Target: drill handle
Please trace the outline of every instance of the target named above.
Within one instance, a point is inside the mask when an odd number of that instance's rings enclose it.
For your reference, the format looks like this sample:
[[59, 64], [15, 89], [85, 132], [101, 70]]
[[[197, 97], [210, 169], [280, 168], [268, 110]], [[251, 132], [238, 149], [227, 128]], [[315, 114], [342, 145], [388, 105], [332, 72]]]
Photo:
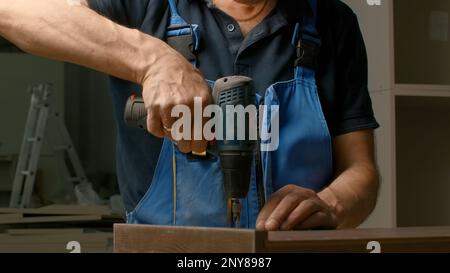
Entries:
[[135, 95], [131, 95], [128, 99], [126, 103], [125, 111], [124, 112], [124, 116], [125, 124], [130, 127], [143, 129], [147, 131], [147, 111], [145, 107], [144, 101], [142, 97]]
[[[128, 98], [124, 113], [124, 117], [125, 123], [128, 127], [142, 129], [147, 131], [147, 110], [145, 109], [145, 105], [142, 97], [135, 95], [133, 95]], [[217, 147], [213, 143], [209, 143], [207, 149], [206, 153], [200, 154], [190, 153], [189, 156], [196, 159], [201, 158], [217, 157], [218, 155]]]
[[[242, 104], [242, 102], [235, 92], [241, 88], [249, 85], [253, 82], [251, 78], [240, 76], [233, 76], [229, 77], [225, 77], [216, 81], [213, 92], [213, 99], [215, 104]], [[139, 128], [147, 130], [147, 111], [142, 97], [137, 95], [133, 95], [128, 98], [125, 108], [124, 117], [126, 125], [133, 128]], [[251, 89], [253, 93], [247, 94], [248, 98], [254, 100], [254, 90]]]

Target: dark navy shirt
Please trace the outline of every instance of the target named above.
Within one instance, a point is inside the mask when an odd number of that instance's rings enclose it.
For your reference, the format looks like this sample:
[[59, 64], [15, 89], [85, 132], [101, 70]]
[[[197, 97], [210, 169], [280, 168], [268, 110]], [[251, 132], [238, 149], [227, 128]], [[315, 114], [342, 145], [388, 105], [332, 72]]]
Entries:
[[[294, 75], [294, 67], [296, 52], [291, 43], [295, 25], [305, 13], [311, 11], [307, 1], [297, 0], [280, 0], [277, 9], [244, 38], [237, 23], [233, 18], [216, 8], [208, 0], [179, 0], [178, 5], [179, 14], [190, 24], [198, 24], [201, 38], [197, 58], [198, 66], [206, 79], [215, 80], [224, 76], [243, 75], [253, 78], [257, 89], [261, 94], [273, 83], [292, 79]], [[377, 128], [367, 87], [367, 59], [365, 47], [356, 16], [345, 4], [337, 0], [318, 0], [318, 29], [322, 42], [317, 79], [320, 100], [332, 137], [359, 130]], [[112, 78], [112, 89], [118, 124], [117, 166], [120, 186], [126, 209], [132, 211], [149, 187], [157, 162], [162, 141], [136, 129], [127, 128], [123, 122], [123, 111], [127, 97], [133, 92], [138, 92], [140, 87], [118, 79]], [[169, 10], [167, 0], [89, 0], [90, 7], [100, 13], [118, 23], [131, 28], [135, 28], [165, 41], [166, 29], [169, 23]]]

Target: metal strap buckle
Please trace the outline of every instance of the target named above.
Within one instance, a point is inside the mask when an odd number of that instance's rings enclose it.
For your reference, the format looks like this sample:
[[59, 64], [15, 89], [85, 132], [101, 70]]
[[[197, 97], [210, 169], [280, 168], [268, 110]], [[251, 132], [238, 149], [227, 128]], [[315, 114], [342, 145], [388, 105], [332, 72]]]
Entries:
[[295, 62], [295, 66], [302, 66], [314, 69], [318, 68], [320, 50], [322, 46], [318, 43], [313, 42], [309, 40], [303, 38], [299, 40], [297, 47], [297, 58]]
[[168, 29], [168, 33], [186, 30], [189, 29], [187, 33], [180, 34], [172, 36], [168, 35], [167, 39], [167, 43], [185, 57], [188, 61], [192, 62], [196, 60], [194, 45], [194, 33], [192, 25], [185, 24], [187, 25], [182, 25], [170, 26]]

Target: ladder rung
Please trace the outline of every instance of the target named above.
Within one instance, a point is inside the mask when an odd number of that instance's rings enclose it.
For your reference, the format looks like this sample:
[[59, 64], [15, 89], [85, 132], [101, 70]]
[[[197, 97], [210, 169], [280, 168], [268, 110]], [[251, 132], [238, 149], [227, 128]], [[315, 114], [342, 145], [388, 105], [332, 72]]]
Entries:
[[26, 176], [30, 176], [34, 175], [34, 172], [30, 171], [22, 171], [21, 174]]
[[31, 137], [33, 138], [28, 138], [27, 141], [30, 142], [36, 142], [41, 140], [41, 138], [37, 137]]

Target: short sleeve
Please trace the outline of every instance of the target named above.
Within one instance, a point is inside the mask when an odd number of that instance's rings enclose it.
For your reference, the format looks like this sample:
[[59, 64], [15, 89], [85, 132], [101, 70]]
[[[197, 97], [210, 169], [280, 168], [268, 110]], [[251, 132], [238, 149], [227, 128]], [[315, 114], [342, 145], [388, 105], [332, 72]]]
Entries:
[[133, 1], [125, 0], [88, 0], [89, 7], [93, 10], [117, 23], [129, 27], [134, 28], [138, 28], [142, 23], [148, 10], [148, 5], [150, 0], [131, 0]]
[[336, 38], [337, 43], [336, 62], [336, 88], [335, 101], [332, 111], [333, 127], [331, 131], [334, 136], [367, 129], [375, 129], [380, 126], [375, 119], [371, 100], [368, 89], [368, 67], [367, 54], [362, 34], [361, 33], [357, 17], [349, 7], [341, 3], [341, 10], [337, 25]]

